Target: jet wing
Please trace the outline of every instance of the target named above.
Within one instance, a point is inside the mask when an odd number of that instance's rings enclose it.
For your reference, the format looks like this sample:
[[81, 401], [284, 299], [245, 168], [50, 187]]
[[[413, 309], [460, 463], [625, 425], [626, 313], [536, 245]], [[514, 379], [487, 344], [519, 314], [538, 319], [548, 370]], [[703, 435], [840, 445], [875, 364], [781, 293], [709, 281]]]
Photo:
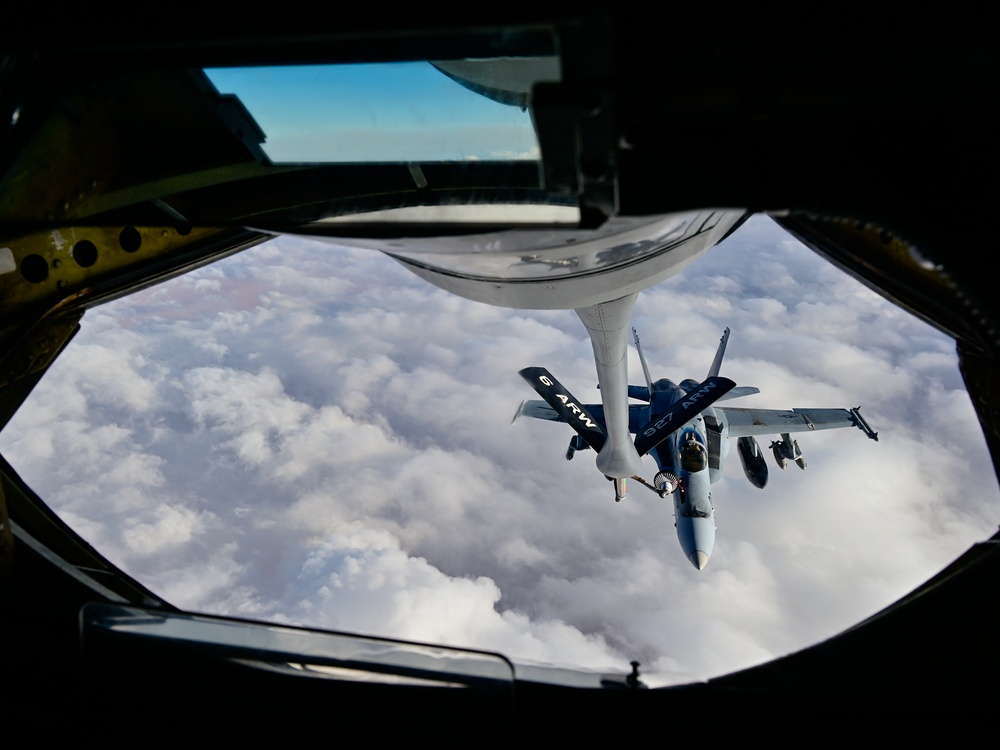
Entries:
[[[513, 422], [519, 417], [524, 416], [542, 420], [558, 422], [567, 422], [564, 418], [544, 401], [540, 400], [529, 400], [522, 403], [515, 414]], [[648, 406], [632, 404], [629, 408], [629, 423], [630, 431], [634, 433], [642, 425], [648, 421]], [[597, 422], [604, 426], [604, 417], [603, 404], [587, 404], [583, 407], [588, 410]]]
[[805, 409], [777, 410], [731, 407], [716, 407], [717, 412], [721, 412], [728, 424], [730, 437], [743, 437], [833, 429], [845, 427], [858, 427], [870, 438], [877, 440], [877, 433], [872, 430], [861, 416], [858, 408], [852, 409]]

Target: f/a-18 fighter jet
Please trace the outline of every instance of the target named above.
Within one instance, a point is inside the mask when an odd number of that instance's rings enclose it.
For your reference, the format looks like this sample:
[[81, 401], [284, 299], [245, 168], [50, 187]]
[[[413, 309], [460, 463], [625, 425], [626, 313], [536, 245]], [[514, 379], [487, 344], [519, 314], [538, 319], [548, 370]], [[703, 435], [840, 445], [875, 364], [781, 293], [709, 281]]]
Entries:
[[[598, 452], [598, 468], [615, 483], [615, 500], [625, 497], [625, 473], [662, 497], [673, 496], [677, 534], [684, 554], [699, 571], [706, 566], [713, 551], [716, 528], [710, 486], [722, 476], [722, 463], [730, 451], [730, 438], [737, 438], [737, 451], [747, 478], [755, 487], [765, 488], [769, 472], [756, 436], [781, 435], [769, 445], [775, 460], [782, 470], [790, 460], [805, 470], [806, 461], [792, 433], [855, 426], [875, 441], [878, 437], [862, 416], [859, 407], [848, 409], [793, 409], [789, 411], [713, 406], [715, 402], [760, 392], [756, 387], [737, 387], [733, 381], [718, 375], [730, 333], [726, 328], [706, 380], [699, 382], [689, 379], [676, 384], [666, 378], [653, 382], [634, 327], [632, 333], [645, 376], [646, 386], [627, 385], [627, 397], [647, 403], [627, 405], [627, 438], [636, 437], [626, 445], [616, 434], [605, 408], [614, 402], [605, 391], [609, 379], [598, 363], [604, 405], [582, 404], [543, 367], [528, 367], [519, 373], [545, 401], [523, 401], [513, 419], [522, 416], [569, 423], [577, 433], [570, 441], [565, 458], [572, 459], [576, 451], [591, 448]], [[637, 458], [650, 453], [659, 470], [650, 483], [638, 475]]]

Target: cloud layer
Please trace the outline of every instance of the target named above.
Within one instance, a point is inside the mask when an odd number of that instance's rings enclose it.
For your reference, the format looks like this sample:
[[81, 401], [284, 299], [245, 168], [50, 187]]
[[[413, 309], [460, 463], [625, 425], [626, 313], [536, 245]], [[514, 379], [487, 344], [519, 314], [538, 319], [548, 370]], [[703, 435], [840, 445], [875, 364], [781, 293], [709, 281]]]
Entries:
[[[589, 341], [572, 311], [514, 312], [462, 300], [430, 287], [381, 254], [280, 239], [203, 270], [87, 313], [83, 330], [0, 438], [3, 453], [54, 509], [109, 558], [175, 604], [191, 609], [501, 651], [515, 659], [627, 672], [629, 659], [639, 659], [653, 685], [704, 678], [766, 660], [828, 637], [895, 600], [995, 528], [997, 488], [983, 439], [956, 366], [953, 342], [884, 301], [792, 240], [766, 218], [755, 218], [684, 273], [640, 295], [633, 317], [655, 377], [703, 377], [724, 326], [734, 329], [722, 374], [762, 391], [733, 405], [843, 407], [860, 405], [882, 439], [874, 444], [853, 429], [800, 437], [810, 469], [775, 470], [764, 492], [746, 483], [734, 451], [714, 492], [719, 536], [710, 566], [700, 574], [685, 560], [675, 539], [671, 504], [635, 485], [621, 505], [593, 466], [593, 453], [562, 460], [570, 432], [559, 424], [509, 419], [522, 399], [532, 397], [516, 370], [544, 364], [583, 400], [599, 402]], [[633, 382], [642, 380], [638, 357], [630, 353]]]

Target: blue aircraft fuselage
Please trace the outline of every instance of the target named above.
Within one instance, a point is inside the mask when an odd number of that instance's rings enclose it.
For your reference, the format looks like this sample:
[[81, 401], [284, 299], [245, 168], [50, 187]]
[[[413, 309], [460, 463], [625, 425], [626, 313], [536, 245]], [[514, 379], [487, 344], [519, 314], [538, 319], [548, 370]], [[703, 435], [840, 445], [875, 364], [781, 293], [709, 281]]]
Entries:
[[[657, 489], [677, 487], [671, 496], [674, 502], [675, 525], [682, 550], [692, 564], [700, 570], [706, 566], [713, 552], [716, 528], [711, 495], [712, 473], [709, 466], [709, 442], [704, 414], [699, 414], [673, 433], [651, 451], [659, 470], [654, 481]], [[666, 378], [654, 382], [649, 406], [640, 411], [640, 424], [655, 420], [674, 403], [686, 395], [686, 390]]]

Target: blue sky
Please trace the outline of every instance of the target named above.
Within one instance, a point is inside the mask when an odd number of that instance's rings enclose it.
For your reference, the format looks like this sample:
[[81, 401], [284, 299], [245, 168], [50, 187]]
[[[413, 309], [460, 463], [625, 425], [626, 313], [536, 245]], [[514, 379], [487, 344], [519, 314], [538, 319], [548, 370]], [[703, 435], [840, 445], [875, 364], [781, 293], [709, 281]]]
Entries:
[[[984, 440], [957, 368], [953, 341], [883, 300], [797, 243], [766, 217], [756, 217], [681, 274], [641, 294], [633, 316], [654, 378], [704, 375], [724, 326], [733, 330], [722, 374], [762, 392], [734, 403], [768, 408], [861, 406], [881, 439], [875, 444], [853, 429], [798, 436], [810, 467], [775, 469], [763, 492], [747, 483], [734, 452], [713, 492], [719, 533], [712, 561], [699, 573], [682, 557], [668, 503], [636, 486], [619, 505], [586, 452], [564, 461], [569, 431], [562, 425], [510, 418], [522, 399], [535, 397], [516, 373], [526, 365], [546, 365], [577, 397], [599, 402], [590, 343], [573, 311], [513, 311], [474, 303], [432, 288], [380, 253], [280, 238], [204, 269], [88, 312], [81, 332], [0, 436], [3, 454], [55, 510], [110, 559], [175, 604], [193, 610], [497, 650], [515, 659], [625, 672], [636, 657], [653, 684], [681, 683], [745, 667], [827, 638], [894, 601], [995, 529], [998, 491]], [[633, 383], [643, 379], [634, 350], [629, 365]]]
[[472, 93], [425, 62], [217, 69], [205, 71], [220, 92], [237, 94], [268, 136], [263, 148], [274, 162], [431, 161], [443, 160], [537, 158], [537, 142], [528, 113]]

